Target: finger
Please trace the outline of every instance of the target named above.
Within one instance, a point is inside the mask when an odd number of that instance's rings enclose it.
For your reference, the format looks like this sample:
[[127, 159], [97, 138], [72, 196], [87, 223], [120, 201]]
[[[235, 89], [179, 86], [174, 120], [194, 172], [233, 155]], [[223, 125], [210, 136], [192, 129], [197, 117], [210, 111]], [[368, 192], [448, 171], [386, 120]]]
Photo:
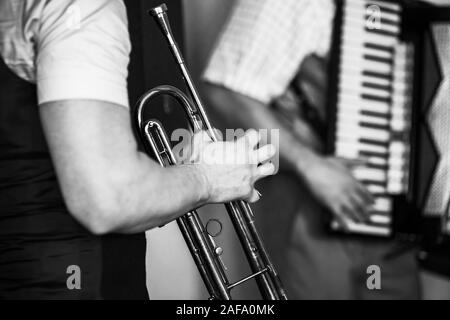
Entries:
[[374, 197], [370, 191], [363, 185], [359, 183], [357, 185], [357, 191], [358, 193], [362, 198], [366, 204], [368, 206], [373, 204], [375, 200]]
[[212, 141], [208, 133], [207, 132], [202, 130], [194, 134], [194, 135], [192, 139], [193, 152], [198, 152], [202, 150], [203, 145], [208, 143], [212, 142]]
[[255, 149], [255, 148], [258, 143], [260, 139], [260, 135], [259, 134], [256, 130], [252, 129], [248, 129], [246, 133], [243, 138], [248, 144], [250, 146], [251, 150]]
[[348, 169], [354, 169], [359, 167], [363, 167], [367, 166], [368, 162], [368, 160], [363, 158], [355, 159], [342, 158], [339, 157], [338, 156], [337, 161]]
[[348, 232], [350, 231], [350, 227], [349, 226], [350, 222], [349, 219], [339, 213], [334, 215], [336, 220], [341, 228], [343, 232]]
[[351, 195], [352, 205], [354, 209], [354, 213], [357, 217], [359, 221], [364, 222], [368, 222], [369, 220], [369, 205], [356, 193], [355, 193]]
[[275, 174], [275, 167], [273, 163], [269, 162], [261, 165], [256, 168], [255, 181], [255, 182], [260, 179], [264, 177], [269, 176]]
[[275, 146], [271, 144], [268, 144], [260, 148], [255, 151], [256, 155], [255, 156], [255, 160], [256, 160], [254, 164], [257, 164], [265, 162], [274, 156], [276, 152], [276, 148]]
[[258, 191], [255, 189], [253, 189], [251, 196], [249, 198], [245, 199], [247, 202], [252, 203], [256, 202], [260, 199], [260, 195]]
[[348, 218], [355, 222], [359, 222], [360, 223], [364, 221], [364, 219], [361, 219], [357, 206], [353, 203], [351, 199], [348, 199], [346, 203], [343, 204], [341, 208], [342, 210], [341, 212]]

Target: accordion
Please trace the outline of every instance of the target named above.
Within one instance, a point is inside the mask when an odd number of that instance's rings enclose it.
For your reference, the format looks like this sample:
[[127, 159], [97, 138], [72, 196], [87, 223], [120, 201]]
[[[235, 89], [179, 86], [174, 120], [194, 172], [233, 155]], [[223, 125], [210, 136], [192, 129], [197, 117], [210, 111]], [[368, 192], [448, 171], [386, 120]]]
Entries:
[[[364, 223], [349, 222], [348, 232], [356, 234], [389, 237], [394, 236], [409, 240], [437, 243], [446, 242], [450, 233], [450, 7], [437, 7], [416, 1], [338, 0], [331, 57], [330, 88], [328, 111], [329, 130], [327, 140], [328, 152], [338, 157], [363, 160], [362, 165], [352, 169], [355, 178], [367, 187], [374, 197], [376, 203], [371, 207], [368, 221]], [[332, 220], [331, 228], [336, 231], [341, 230], [340, 224]]]

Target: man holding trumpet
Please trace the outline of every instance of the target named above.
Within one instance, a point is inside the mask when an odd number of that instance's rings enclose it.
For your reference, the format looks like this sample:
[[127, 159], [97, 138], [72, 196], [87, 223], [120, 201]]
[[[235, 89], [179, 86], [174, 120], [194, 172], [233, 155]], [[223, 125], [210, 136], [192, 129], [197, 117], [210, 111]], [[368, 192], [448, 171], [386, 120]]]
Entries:
[[[123, 236], [103, 236], [110, 233], [135, 234], [169, 222], [190, 210], [208, 203], [219, 203], [239, 199], [255, 202], [260, 198], [253, 184], [260, 179], [274, 173], [274, 166], [266, 161], [275, 154], [274, 146], [257, 147], [260, 137], [255, 130], [233, 143], [236, 147], [226, 149], [236, 153], [231, 158], [220, 152], [226, 142], [206, 142], [202, 139], [194, 139], [193, 163], [169, 168], [162, 168], [138, 150], [131, 128], [127, 90], [127, 70], [130, 48], [125, 5], [119, 0], [60, 0], [56, 1], [28, 0], [14, 1], [0, 0], [0, 186], [0, 298], [17, 299], [99, 299], [103, 297], [102, 287], [105, 283], [102, 265], [105, 258], [102, 245], [105, 238], [116, 243], [134, 239]], [[136, 297], [145, 297], [144, 252], [114, 266], [126, 275], [140, 278], [143, 287], [136, 289]], [[78, 288], [68, 288], [67, 276], [72, 267], [77, 267], [81, 274], [81, 283]], [[73, 11], [79, 19], [78, 24], [69, 23]], [[257, 159], [253, 161], [236, 163], [228, 159]], [[198, 159], [215, 159], [214, 163], [201, 163]], [[130, 242], [130, 248], [138, 243]]]

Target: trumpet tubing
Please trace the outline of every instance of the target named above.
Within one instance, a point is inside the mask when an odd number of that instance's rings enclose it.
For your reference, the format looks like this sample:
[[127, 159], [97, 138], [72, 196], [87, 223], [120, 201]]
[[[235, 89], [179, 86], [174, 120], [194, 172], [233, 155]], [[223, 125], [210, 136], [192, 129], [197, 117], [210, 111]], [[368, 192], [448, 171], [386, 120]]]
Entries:
[[[270, 259], [255, 225], [254, 216], [249, 205], [244, 201], [237, 201], [224, 204], [236, 232], [253, 274], [231, 284], [227, 277], [224, 266], [221, 260], [222, 248], [215, 243], [213, 236], [208, 233], [198, 213], [194, 210], [189, 212], [177, 219], [177, 223], [196, 264], [201, 276], [210, 295], [210, 299], [230, 300], [232, 289], [251, 279], [255, 279], [263, 299], [272, 300], [286, 300], [287, 298], [276, 270]], [[149, 120], [143, 120], [143, 112], [147, 103], [157, 96], [168, 95], [174, 98], [183, 108], [193, 131], [206, 130], [214, 142], [218, 140], [206, 113], [197, 90], [188, 71], [180, 51], [171, 31], [166, 5], [163, 4], [150, 10], [149, 14], [154, 18], [165, 38], [180, 70], [192, 101], [186, 94], [177, 88], [167, 85], [162, 85], [154, 88], [145, 93], [139, 100], [136, 107], [135, 123], [139, 131], [139, 135], [148, 153], [154, 153], [161, 166], [176, 165], [176, 160], [166, 133], [159, 121], [153, 119]]]

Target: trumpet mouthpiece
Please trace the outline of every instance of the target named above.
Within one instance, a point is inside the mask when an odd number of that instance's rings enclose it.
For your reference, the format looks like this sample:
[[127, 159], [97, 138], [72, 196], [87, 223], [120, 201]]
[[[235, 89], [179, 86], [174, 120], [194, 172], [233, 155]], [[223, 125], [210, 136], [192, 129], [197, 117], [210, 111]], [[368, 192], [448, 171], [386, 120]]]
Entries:
[[162, 4], [149, 10], [148, 13], [152, 16], [158, 16], [160, 14], [167, 12], [167, 5], [164, 3], [162, 3]]

